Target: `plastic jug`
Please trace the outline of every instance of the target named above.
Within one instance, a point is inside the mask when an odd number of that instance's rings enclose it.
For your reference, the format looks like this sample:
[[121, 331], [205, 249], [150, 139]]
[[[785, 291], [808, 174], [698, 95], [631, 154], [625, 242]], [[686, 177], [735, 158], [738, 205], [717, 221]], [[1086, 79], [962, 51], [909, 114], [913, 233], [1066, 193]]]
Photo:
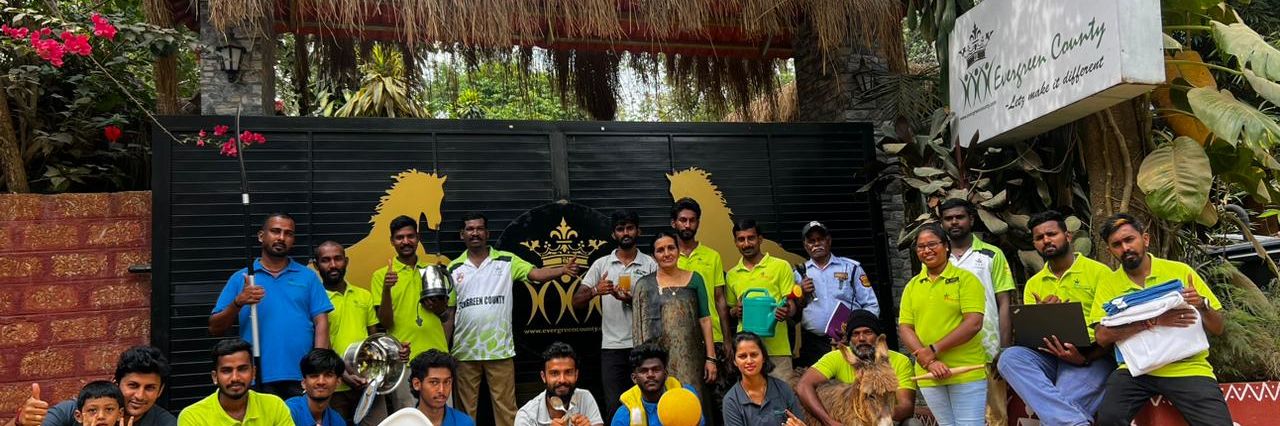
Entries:
[[[762, 337], [773, 337], [776, 323], [775, 310], [783, 305], [786, 301], [775, 301], [766, 289], [754, 288], [745, 291], [740, 299], [742, 306], [742, 331], [751, 332]], [[759, 296], [750, 296], [754, 293], [763, 293]]]

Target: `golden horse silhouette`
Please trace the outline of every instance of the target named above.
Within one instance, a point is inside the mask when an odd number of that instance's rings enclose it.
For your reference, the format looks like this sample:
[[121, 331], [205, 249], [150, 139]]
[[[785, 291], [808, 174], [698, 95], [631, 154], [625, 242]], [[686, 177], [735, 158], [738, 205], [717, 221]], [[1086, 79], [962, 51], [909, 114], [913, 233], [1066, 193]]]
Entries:
[[[347, 279], [349, 283], [364, 288], [369, 288], [373, 272], [387, 264], [388, 260], [396, 255], [390, 241], [390, 223], [394, 218], [402, 215], [425, 221], [427, 229], [438, 231], [442, 220], [441, 206], [444, 196], [444, 185], [448, 177], [410, 169], [393, 176], [395, 181], [381, 198], [370, 220], [371, 226], [370, 233], [346, 250], [349, 260]], [[420, 261], [427, 263], [447, 263], [450, 259], [440, 254], [426, 253], [420, 245], [417, 251]]]
[[[712, 181], [710, 173], [698, 168], [690, 168], [667, 174], [673, 201], [686, 197], [696, 200], [702, 209], [700, 224], [697, 238], [701, 244], [705, 244], [720, 253], [725, 271], [735, 266], [741, 257], [735, 244], [732, 232], [732, 211], [727, 205], [722, 193]], [[764, 252], [795, 265], [802, 264], [807, 258], [785, 251], [776, 241], [765, 239], [760, 246]]]

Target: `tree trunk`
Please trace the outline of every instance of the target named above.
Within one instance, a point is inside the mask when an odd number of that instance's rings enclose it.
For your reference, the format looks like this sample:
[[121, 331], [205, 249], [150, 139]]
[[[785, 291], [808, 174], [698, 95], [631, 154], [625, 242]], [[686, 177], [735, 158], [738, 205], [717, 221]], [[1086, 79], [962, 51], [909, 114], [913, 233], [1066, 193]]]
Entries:
[[7, 91], [8, 87], [8, 78], [0, 78], [0, 167], [3, 171], [4, 184], [8, 192], [23, 193], [30, 192], [25, 166], [18, 147], [19, 145], [13, 121], [13, 115], [10, 109]]
[[156, 112], [161, 115], [175, 115], [179, 113], [177, 100], [178, 90], [177, 67], [177, 57], [171, 54], [158, 57], [153, 67], [153, 72], [155, 80], [156, 100]]
[[309, 91], [309, 57], [307, 47], [308, 35], [295, 33], [294, 40], [294, 88], [298, 101], [298, 116], [308, 116], [311, 112], [311, 95]]
[[[153, 66], [153, 73], [155, 81], [156, 99], [156, 110], [159, 115], [174, 115], [179, 113], [177, 100], [178, 92], [177, 61], [176, 54], [169, 54], [158, 57], [156, 62]], [[166, 2], [158, 0], [146, 0], [143, 8], [147, 23], [170, 29], [172, 25], [172, 15]]]
[[1154, 147], [1151, 138], [1150, 100], [1146, 95], [1119, 104], [1073, 123], [1079, 127], [1081, 153], [1087, 174], [1091, 212], [1090, 235], [1095, 247], [1095, 258], [1113, 267], [1119, 264], [1106, 250], [1106, 243], [1099, 235], [1102, 225], [1108, 217], [1116, 213], [1128, 213], [1139, 219], [1146, 227], [1152, 238], [1150, 252], [1158, 256], [1167, 256], [1171, 246], [1170, 230], [1165, 222], [1154, 217], [1147, 207], [1142, 192], [1136, 187], [1136, 177], [1141, 162]]

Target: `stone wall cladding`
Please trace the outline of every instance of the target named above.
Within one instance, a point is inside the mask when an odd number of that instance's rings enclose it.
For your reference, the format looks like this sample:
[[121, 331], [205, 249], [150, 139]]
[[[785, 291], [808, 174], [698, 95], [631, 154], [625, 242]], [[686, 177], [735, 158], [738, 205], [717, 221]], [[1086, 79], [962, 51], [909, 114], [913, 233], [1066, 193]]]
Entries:
[[[878, 129], [880, 106], [873, 102], [860, 98], [855, 76], [870, 69], [885, 70], [886, 63], [873, 53], [849, 47], [842, 48], [824, 58], [814, 38], [807, 25], [801, 24], [794, 43], [795, 65], [799, 121], [849, 122], [854, 121], [871, 122]], [[897, 250], [897, 240], [907, 222], [905, 215], [903, 193], [899, 184], [892, 184], [877, 194], [882, 210], [889, 250], [889, 262], [892, 281], [895, 306], [899, 305], [902, 291], [906, 283], [914, 274], [910, 253], [906, 250]], [[892, 162], [897, 160], [881, 155], [879, 162]], [[876, 133], [877, 140], [883, 135]]]
[[0, 419], [8, 419], [29, 395], [32, 381], [41, 385], [43, 399], [51, 403], [74, 397], [84, 382], [112, 377], [118, 354], [130, 346], [149, 343], [151, 277], [127, 272], [130, 265], [149, 263], [151, 234], [151, 192], [125, 192], [119, 193], [39, 195], [25, 194], [0, 194], [0, 312]]

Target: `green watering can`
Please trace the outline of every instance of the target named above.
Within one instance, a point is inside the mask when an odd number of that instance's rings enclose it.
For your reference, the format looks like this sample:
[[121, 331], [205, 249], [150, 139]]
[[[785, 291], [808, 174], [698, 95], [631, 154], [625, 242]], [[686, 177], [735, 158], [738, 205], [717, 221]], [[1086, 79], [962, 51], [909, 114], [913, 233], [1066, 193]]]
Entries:
[[[740, 299], [742, 306], [742, 331], [754, 333], [762, 337], [773, 337], [776, 323], [775, 310], [786, 303], [785, 299], [777, 302], [766, 289], [754, 288], [746, 291]], [[762, 295], [752, 297], [752, 293], [761, 293]]]

